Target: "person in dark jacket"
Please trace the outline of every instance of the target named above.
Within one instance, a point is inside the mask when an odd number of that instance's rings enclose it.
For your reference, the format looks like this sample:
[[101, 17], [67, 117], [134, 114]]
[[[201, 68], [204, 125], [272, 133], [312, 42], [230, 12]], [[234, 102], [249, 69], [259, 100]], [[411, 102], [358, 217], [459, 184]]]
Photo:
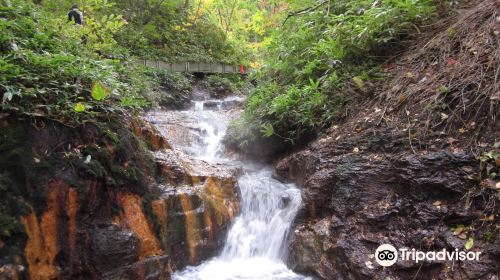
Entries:
[[75, 23], [81, 25], [83, 24], [83, 13], [78, 9], [77, 5], [73, 5], [71, 9], [68, 13], [68, 22], [74, 20]]

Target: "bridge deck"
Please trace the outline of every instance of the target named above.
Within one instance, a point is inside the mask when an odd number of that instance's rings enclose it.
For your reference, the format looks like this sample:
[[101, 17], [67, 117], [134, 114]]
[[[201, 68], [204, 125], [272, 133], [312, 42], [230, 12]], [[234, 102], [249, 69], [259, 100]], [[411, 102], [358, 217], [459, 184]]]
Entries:
[[165, 62], [157, 60], [158, 61], [146, 60], [142, 60], [142, 64], [148, 66], [156, 68], [160, 68], [176, 72], [204, 73], [232, 73], [245, 74], [240, 72], [240, 68], [238, 66], [221, 63], [212, 63], [192, 62], [170, 63]]

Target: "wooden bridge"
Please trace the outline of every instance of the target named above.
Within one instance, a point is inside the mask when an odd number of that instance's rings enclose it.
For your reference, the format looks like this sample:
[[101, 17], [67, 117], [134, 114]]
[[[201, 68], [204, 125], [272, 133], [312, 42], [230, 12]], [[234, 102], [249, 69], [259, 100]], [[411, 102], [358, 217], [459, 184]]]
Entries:
[[151, 60], [142, 60], [142, 64], [150, 67], [166, 69], [175, 72], [203, 73], [208, 73], [206, 74], [215, 73], [227, 73], [246, 74], [246, 70], [241, 64], [240, 66], [221, 63], [212, 63], [192, 62], [170, 63], [158, 60], [155, 61]]

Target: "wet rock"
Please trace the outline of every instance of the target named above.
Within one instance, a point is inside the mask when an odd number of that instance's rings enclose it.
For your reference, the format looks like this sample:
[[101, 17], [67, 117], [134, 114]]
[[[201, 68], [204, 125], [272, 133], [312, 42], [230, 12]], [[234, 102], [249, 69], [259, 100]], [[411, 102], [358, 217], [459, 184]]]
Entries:
[[221, 101], [209, 100], [210, 101], [205, 101], [203, 104], [203, 109], [206, 110], [217, 110], [221, 105]]
[[116, 269], [116, 268], [128, 265], [138, 260], [139, 254], [139, 240], [131, 230], [124, 229], [112, 224], [108, 224], [96, 229], [92, 232], [92, 251], [93, 253], [92, 260], [95, 266], [100, 272], [104, 272]]
[[281, 198], [281, 205], [279, 205], [283, 208], [286, 208], [290, 202], [291, 200], [290, 196], [288, 195], [283, 195]]
[[103, 279], [110, 280], [134, 280], [138, 279], [153, 280], [170, 280], [171, 276], [172, 270], [170, 266], [170, 258], [167, 256], [160, 256], [158, 257], [152, 257], [139, 261], [127, 266], [119, 268], [113, 271], [107, 273], [103, 275]]
[[227, 110], [241, 107], [243, 104], [243, 102], [239, 100], [227, 100], [223, 101], [221, 107], [223, 108], [221, 109]]
[[261, 161], [270, 161], [278, 155], [282, 154], [288, 150], [291, 149], [292, 145], [288, 143], [284, 143], [283, 140], [273, 136], [271, 137], [262, 137], [259, 131], [243, 131], [234, 127], [229, 127], [223, 140], [223, 142], [227, 149], [236, 151]]
[[[9, 174], [20, 174], [13, 182], [20, 207], [13, 207], [20, 228], [13, 238], [2, 238], [0, 245], [2, 253], [7, 252], [7, 257], [1, 256], [0, 277], [31, 279], [169, 279], [172, 269], [180, 269], [189, 264], [195, 264], [216, 254], [223, 244], [226, 231], [239, 210], [239, 201], [236, 176], [241, 170], [235, 166], [221, 164], [211, 165], [201, 160], [188, 159], [186, 155], [175, 150], [182, 139], [171, 139], [165, 134], [161, 134], [149, 124], [124, 115], [123, 120], [115, 120], [108, 125], [68, 128], [53, 122], [37, 129], [25, 124], [19, 130], [21, 135], [27, 134], [26, 139], [18, 137], [19, 145], [25, 153], [16, 165], [5, 165]], [[189, 130], [200, 133], [194, 119], [185, 126], [195, 125]], [[1, 159], [10, 159], [5, 153], [9, 150], [2, 149]], [[176, 117], [181, 119], [185, 116], [177, 113]], [[7, 130], [1, 130], [2, 139]], [[22, 263], [24, 269], [18, 269]]]
[[165, 138], [167, 138], [172, 147], [177, 150], [187, 147], [200, 140], [200, 136], [201, 130], [199, 126], [199, 120], [193, 117], [191, 113], [184, 111], [157, 111], [151, 112], [145, 118], [154, 125]]
[[152, 124], [146, 121], [140, 120], [134, 120], [131, 122], [131, 126], [136, 136], [142, 139], [144, 139], [150, 150], [155, 151], [165, 149], [170, 149], [171, 145], [167, 141], [157, 130]]
[[[417, 155], [399, 150], [399, 141], [393, 139], [393, 144], [382, 144], [374, 140], [365, 139], [368, 135], [343, 139], [339, 146], [333, 138], [319, 139], [303, 150], [286, 157], [276, 164], [274, 176], [283, 181], [294, 181], [303, 190], [303, 206], [297, 218], [295, 227], [291, 234], [288, 264], [297, 271], [317, 276], [321, 279], [402, 279], [413, 278], [418, 271], [418, 279], [440, 278], [461, 279], [491, 278], [499, 269], [498, 254], [488, 251], [486, 245], [475, 244], [475, 249], [484, 251], [480, 265], [459, 261], [453, 266], [451, 262], [433, 263], [398, 262], [392, 267], [383, 269], [376, 262], [373, 255], [379, 245], [385, 243], [391, 244], [398, 248], [428, 248], [432, 250], [463, 248], [465, 241], [452, 234], [452, 228], [459, 223], [469, 224], [474, 220], [476, 203], [466, 207], [463, 198], [476, 183], [470, 176], [471, 172], [477, 172], [478, 163], [473, 155], [460, 152], [440, 152]], [[357, 153], [353, 153], [352, 147], [357, 147], [363, 142], [366, 147]]]

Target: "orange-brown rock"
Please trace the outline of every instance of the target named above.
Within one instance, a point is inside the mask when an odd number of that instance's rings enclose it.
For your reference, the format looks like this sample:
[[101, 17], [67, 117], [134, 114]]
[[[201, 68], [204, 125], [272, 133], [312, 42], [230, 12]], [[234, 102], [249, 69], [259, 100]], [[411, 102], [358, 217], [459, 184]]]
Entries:
[[[179, 269], [189, 264], [194, 264], [214, 255], [223, 244], [226, 231], [239, 208], [236, 176], [238, 168], [221, 166], [212, 166], [204, 162], [189, 160], [171, 149], [166, 140], [149, 125], [141, 121], [127, 123], [134, 131], [126, 130], [124, 124], [114, 123], [104, 128], [91, 125], [78, 128], [66, 128], [55, 123], [36, 129], [22, 123], [19, 130], [29, 138], [20, 166], [6, 170], [12, 174], [20, 174], [21, 181], [16, 179], [14, 188], [22, 194], [27, 209], [8, 214], [19, 217], [19, 231], [14, 238], [2, 238], [0, 245], [0, 277], [28, 279], [169, 279], [172, 269]], [[140, 140], [148, 143], [149, 150], [145, 150]], [[10, 255], [5, 258], [1, 254], [8, 251]]]
[[[24, 252], [28, 264], [30, 279], [53, 279], [59, 277], [59, 269], [55, 261], [56, 257], [60, 253], [62, 244], [66, 240], [69, 240], [70, 249], [69, 254], [73, 256], [76, 242], [76, 229], [77, 225], [76, 216], [79, 207], [75, 190], [71, 188], [60, 180], [57, 180], [49, 184], [46, 188], [47, 194], [46, 209], [39, 217], [33, 212], [21, 218], [21, 220], [25, 228], [28, 238]], [[61, 228], [62, 220], [66, 220], [69, 229]], [[61, 233], [66, 233], [65, 240], [58, 239], [58, 237], [64, 235]]]
[[123, 213], [116, 219], [122, 227], [130, 228], [136, 235], [139, 239], [140, 243], [140, 258], [142, 259], [149, 256], [161, 255], [163, 252], [155, 235], [151, 228], [150, 222], [148, 220], [142, 210], [142, 205], [141, 198], [137, 195], [126, 193], [118, 193], [118, 200], [123, 209]]

